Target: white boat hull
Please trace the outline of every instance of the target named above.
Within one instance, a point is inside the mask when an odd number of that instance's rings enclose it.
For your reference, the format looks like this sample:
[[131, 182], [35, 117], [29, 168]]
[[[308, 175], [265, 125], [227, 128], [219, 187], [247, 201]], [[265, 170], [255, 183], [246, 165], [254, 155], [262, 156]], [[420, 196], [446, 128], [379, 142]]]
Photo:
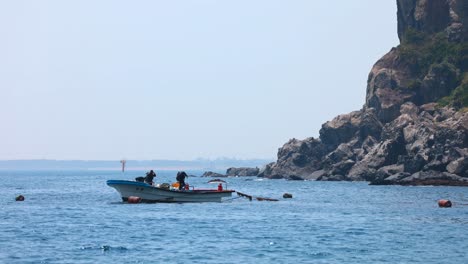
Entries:
[[221, 202], [223, 198], [232, 196], [233, 190], [225, 190], [221, 191], [215, 190], [185, 190], [181, 191], [177, 190], [172, 190], [160, 188], [141, 182], [118, 180], [108, 180], [107, 185], [116, 189], [120, 194], [123, 201], [127, 201], [130, 196], [140, 197], [142, 202], [156, 203], [157, 202], [173, 202], [177, 203], [194, 202]]

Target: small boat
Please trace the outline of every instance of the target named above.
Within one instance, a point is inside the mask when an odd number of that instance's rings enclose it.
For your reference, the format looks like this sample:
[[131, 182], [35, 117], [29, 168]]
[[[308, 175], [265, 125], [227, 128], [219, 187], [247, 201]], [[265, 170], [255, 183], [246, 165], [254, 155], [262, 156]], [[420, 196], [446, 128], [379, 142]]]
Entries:
[[154, 203], [162, 202], [167, 203], [173, 202], [177, 203], [196, 202], [221, 202], [223, 198], [230, 197], [235, 190], [205, 189], [198, 189], [180, 190], [172, 188], [167, 184], [162, 184], [154, 186], [143, 182], [122, 180], [108, 180], [107, 185], [116, 189], [120, 194], [124, 202], [127, 202], [129, 197], [140, 197], [141, 202]]

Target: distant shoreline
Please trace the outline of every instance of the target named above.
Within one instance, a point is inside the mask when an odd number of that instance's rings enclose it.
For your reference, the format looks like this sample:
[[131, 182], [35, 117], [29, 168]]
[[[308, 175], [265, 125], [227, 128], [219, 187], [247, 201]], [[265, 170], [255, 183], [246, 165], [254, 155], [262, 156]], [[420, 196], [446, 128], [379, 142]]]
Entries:
[[[135, 171], [152, 169], [161, 170], [224, 170], [231, 167], [262, 167], [271, 162], [273, 160], [261, 159], [248, 159], [244, 160], [232, 159], [224, 159], [209, 160], [201, 159], [185, 161], [183, 160], [126, 160], [125, 171]], [[0, 170], [113, 170], [118, 171], [122, 169], [120, 160], [0, 160]]]

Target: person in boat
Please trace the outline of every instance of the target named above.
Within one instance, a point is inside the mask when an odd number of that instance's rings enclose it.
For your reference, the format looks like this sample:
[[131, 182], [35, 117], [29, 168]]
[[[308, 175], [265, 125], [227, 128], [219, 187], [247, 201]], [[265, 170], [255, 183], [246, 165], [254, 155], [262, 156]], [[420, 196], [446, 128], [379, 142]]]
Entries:
[[145, 182], [148, 184], [153, 185], [153, 180], [156, 176], [156, 173], [152, 170], [150, 170], [150, 171], [146, 173]]
[[186, 184], [185, 183], [185, 179], [187, 176], [187, 175], [184, 171], [180, 172], [180, 170], [177, 174], [177, 175], [176, 179], [179, 184], [179, 190], [183, 190]]

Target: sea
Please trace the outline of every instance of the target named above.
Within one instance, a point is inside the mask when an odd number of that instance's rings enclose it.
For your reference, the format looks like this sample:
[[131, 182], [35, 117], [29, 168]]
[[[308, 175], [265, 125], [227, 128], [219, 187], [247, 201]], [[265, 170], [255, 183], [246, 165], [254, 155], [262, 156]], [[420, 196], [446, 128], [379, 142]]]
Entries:
[[[328, 182], [271, 180], [252, 177], [226, 177], [227, 188], [257, 197], [273, 198], [279, 201], [252, 201], [236, 195], [221, 203], [167, 204], [124, 204], [117, 192], [106, 185], [106, 181], [112, 179], [132, 180], [136, 177], [144, 175], [144, 171], [93, 171], [87, 170], [57, 171], [0, 171], [0, 263], [253, 263], [468, 263], [468, 187], [428, 187], [370, 186], [365, 182]], [[195, 176], [201, 175], [201, 171], [187, 171], [191, 176], [185, 181], [197, 188], [215, 188], [218, 186], [207, 183], [209, 179]], [[176, 171], [157, 171], [156, 183], [175, 182]], [[450, 199], [454, 205], [450, 208], [438, 208], [438, 199]], [[23, 195], [26, 199], [21, 202], [14, 201], [17, 195]], [[283, 199], [283, 193], [292, 193], [293, 199]]]

